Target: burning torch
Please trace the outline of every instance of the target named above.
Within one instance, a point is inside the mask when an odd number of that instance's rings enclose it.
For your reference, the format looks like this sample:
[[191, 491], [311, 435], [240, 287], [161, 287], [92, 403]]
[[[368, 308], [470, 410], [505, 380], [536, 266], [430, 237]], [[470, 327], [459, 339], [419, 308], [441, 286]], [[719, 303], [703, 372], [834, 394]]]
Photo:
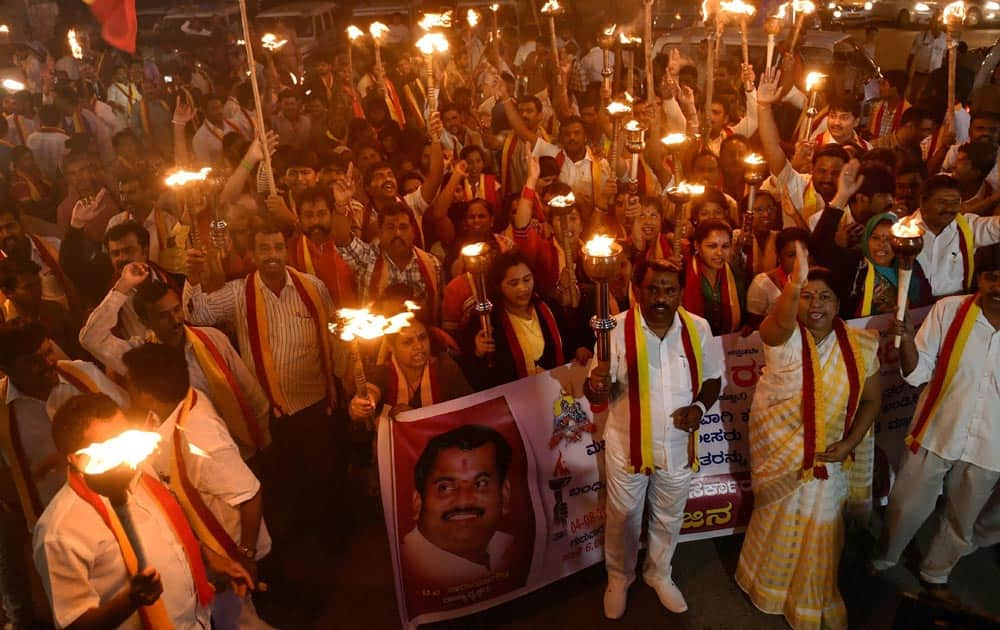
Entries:
[[782, 13], [777, 16], [770, 16], [765, 19], [763, 27], [767, 37], [766, 58], [765, 71], [769, 78], [772, 71], [774, 53], [776, 42], [776, 36], [783, 30], [785, 21]]
[[[922, 235], [923, 231], [918, 226], [896, 222], [891, 229], [890, 244], [897, 262], [898, 270], [897, 301], [896, 319], [902, 321], [906, 313], [908, 302], [908, 297], [913, 265], [917, 255], [922, 251], [924, 243]], [[898, 349], [901, 343], [901, 337], [897, 335], [894, 339], [894, 345]]]
[[692, 184], [683, 181], [667, 191], [667, 196], [674, 206], [675, 225], [672, 242], [672, 250], [675, 257], [680, 255], [680, 242], [684, 235], [683, 231], [690, 220], [688, 214], [688, 204], [692, 198], [703, 195], [705, 190], [704, 184]]
[[[493, 307], [487, 291], [486, 278], [491, 259], [491, 251], [486, 243], [480, 242], [461, 247], [461, 254], [465, 269], [469, 272], [473, 280], [476, 300], [475, 309], [480, 318], [481, 329], [485, 336], [492, 335], [490, 316]], [[488, 357], [492, 364], [492, 356]]]
[[86, 485], [97, 493], [108, 498], [137, 559], [137, 571], [142, 571], [148, 564], [144, 549], [127, 505], [127, 492], [138, 466], [156, 450], [162, 437], [158, 432], [134, 430], [128, 430], [104, 442], [93, 443], [75, 453], [81, 458], [78, 467], [84, 476]]
[[353, 92], [354, 71], [353, 60], [353, 46], [355, 41], [365, 33], [358, 27], [350, 24], [346, 29], [346, 33], [348, 38], [347, 59], [348, 68], [352, 91]]
[[[749, 188], [747, 209], [744, 217], [743, 228], [741, 235], [742, 245], [741, 249], [744, 256], [748, 259], [752, 259], [754, 209], [756, 193], [768, 174], [767, 164], [763, 157], [758, 154], [754, 153], [747, 156], [744, 160], [744, 181]], [[752, 268], [747, 270], [752, 271]]]
[[629, 177], [630, 186], [638, 187], [638, 173], [639, 157], [645, 147], [645, 138], [644, 140], [645, 129], [638, 121], [633, 119], [628, 122], [624, 127], [625, 133], [625, 148], [630, 153], [631, 159]]
[[[240, 12], [244, 44], [252, 90], [255, 104], [256, 124], [256, 132], [266, 145], [266, 128], [261, 93], [259, 86], [250, 29], [246, 0], [239, 0]], [[262, 167], [258, 170], [258, 188], [259, 190], [262, 177], [266, 184], [269, 194], [276, 194], [277, 190], [272, 169], [270, 152], [265, 149], [263, 153]], [[272, 35], [276, 42], [278, 37]]]
[[575, 252], [577, 248], [571, 239], [568, 227], [568, 217], [575, 207], [575, 195], [571, 192], [566, 195], [560, 195], [552, 198], [548, 203], [553, 221], [558, 220], [557, 228], [565, 258], [568, 275], [569, 305], [575, 308], [579, 306], [580, 293], [576, 282], [575, 261]]
[[617, 268], [617, 258], [623, 250], [613, 237], [597, 234], [583, 245], [582, 262], [585, 274], [596, 284], [595, 314], [590, 321], [590, 326], [594, 330], [597, 340], [596, 351], [598, 362], [610, 362], [610, 332], [617, 325], [610, 312], [610, 300], [609, 283]]
[[603, 89], [609, 94], [613, 94], [613, 84], [614, 68], [611, 61], [611, 52], [616, 43], [615, 32], [617, 25], [613, 24], [598, 35], [598, 43], [603, 52], [601, 73], [603, 85]]
[[[190, 213], [188, 205], [187, 185], [205, 182], [212, 169], [208, 166], [196, 171], [189, 171], [178, 169], [169, 174], [164, 181], [165, 185], [176, 192], [180, 201], [182, 218], [185, 215], [190, 223], [191, 242], [198, 248], [200, 241], [197, 231], [197, 218]], [[165, 247], [165, 243], [160, 245]]]
[[629, 35], [623, 32], [619, 32], [618, 39], [619, 52], [622, 57], [621, 63], [625, 65], [625, 59], [628, 59], [627, 66], [622, 66], [627, 68], [626, 83], [626, 92], [630, 93], [634, 93], [635, 57], [636, 51], [642, 43], [642, 38]]
[[[793, 52], [797, 44], [802, 28], [806, 18], [810, 15], [815, 12], [815, 4], [810, 0], [792, 0], [791, 4], [795, 19], [795, 26], [788, 50]], [[782, 11], [785, 9], [783, 5]]]
[[386, 86], [386, 80], [381, 53], [381, 40], [390, 29], [383, 23], [376, 21], [370, 24], [369, 28], [369, 32], [373, 40], [375, 63], [375, 67], [376, 79], [383, 93], [388, 94]]
[[683, 153], [684, 147], [688, 140], [688, 135], [681, 133], [671, 133], [661, 139], [661, 143], [664, 145], [671, 156], [673, 164], [673, 174], [676, 182], [683, 180]]
[[806, 116], [805, 123], [800, 132], [799, 140], [808, 140], [811, 133], [814, 119], [817, 114], [816, 102], [818, 94], [817, 85], [826, 75], [818, 72], [809, 72], [806, 77], [805, 84], [806, 90], [809, 96], [808, 106], [806, 112]]
[[551, 42], [551, 52], [557, 81], [561, 80], [558, 42], [557, 38], [555, 21], [557, 16], [561, 16], [565, 14], [565, 7], [560, 4], [558, 0], [548, 0], [541, 9], [541, 13], [548, 17]]
[[491, 17], [492, 28], [491, 37], [494, 42], [499, 42], [498, 12], [500, 7], [498, 3], [494, 3], [489, 6]]
[[[438, 106], [437, 99], [437, 90], [434, 84], [434, 77], [433, 64], [435, 52], [446, 52], [448, 49], [448, 40], [443, 34], [435, 32], [423, 35], [415, 44], [424, 56], [426, 69], [425, 79], [427, 88], [427, 102], [428, 112], [432, 113], [437, 110]], [[428, 123], [431, 117], [428, 114]]]
[[[743, 63], [744, 67], [749, 65], [749, 51], [747, 29], [747, 20], [754, 15], [756, 11], [755, 7], [740, 0], [722, 1], [720, 7], [720, 14], [727, 19], [737, 21], [739, 25], [741, 34], [742, 53]], [[754, 87], [750, 81], [744, 87], [747, 92], [753, 91]]]
[[70, 48], [72, 57], [78, 60], [82, 60], [84, 56], [83, 53], [83, 48], [79, 42], [76, 30], [71, 28], [67, 32], [67, 38]]
[[610, 118], [612, 124], [609, 163], [613, 174], [617, 168], [617, 163], [619, 155], [619, 144], [618, 142], [624, 117], [632, 112], [632, 108], [628, 103], [619, 101], [613, 101], [607, 106], [606, 110]]
[[5, 90], [12, 93], [23, 91], [25, 88], [25, 83], [12, 79], [3, 79], [2, 83], [0, 83]]
[[958, 0], [946, 6], [943, 11], [942, 18], [946, 27], [946, 43], [948, 54], [947, 115], [953, 117], [954, 111], [956, 84], [957, 44], [955, 37], [955, 29], [962, 24], [965, 18], [965, 5], [963, 0]]

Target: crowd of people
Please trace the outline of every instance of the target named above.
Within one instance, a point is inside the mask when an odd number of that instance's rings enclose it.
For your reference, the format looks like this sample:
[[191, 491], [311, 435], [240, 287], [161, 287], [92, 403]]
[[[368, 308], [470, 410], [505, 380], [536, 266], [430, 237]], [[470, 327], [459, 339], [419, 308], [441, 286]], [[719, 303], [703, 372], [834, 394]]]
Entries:
[[[337, 493], [378, 493], [371, 431], [406, 410], [442, 402], [572, 362], [587, 367], [586, 394], [595, 412], [606, 410], [606, 617], [623, 617], [647, 511], [645, 580], [673, 613], [688, 607], [670, 572], [697, 453], [689, 437], [721, 394], [723, 365], [714, 336], [760, 331], [767, 363], [756, 389], [749, 426], [755, 507], [734, 579], [761, 611], [783, 615], [794, 628], [847, 627], [836, 575], [848, 511], [865, 523], [872, 504], [873, 424], [881, 409], [879, 338], [844, 320], [896, 312], [899, 291], [930, 311], [918, 331], [907, 316], [884, 332], [900, 336], [900, 370], [910, 385], [924, 386], [895, 479], [872, 572], [889, 571], [944, 494], [945, 512], [918, 575], [928, 593], [949, 601], [948, 574], [964, 554], [1000, 541], [1000, 273], [1000, 108], [967, 109], [968, 88], [951, 111], [940, 87], [944, 69], [937, 25], [913, 43], [914, 72], [886, 71], [872, 109], [830, 80], [813, 116], [806, 116], [805, 62], [787, 50], [773, 69], [724, 57], [709, 91], [703, 57], [659, 46], [647, 72], [637, 71], [630, 109], [646, 137], [635, 171], [607, 105], [625, 98], [623, 85], [603, 81], [600, 29], [559, 24], [556, 52], [550, 37], [455, 24], [427, 86], [425, 59], [398, 28], [377, 62], [366, 45], [320, 47], [308, 58], [257, 48], [265, 130], [262, 134], [239, 34], [224, 33], [228, 54], [204, 59], [196, 49], [126, 55], [91, 41], [82, 60], [65, 50], [25, 50], [26, 90], [4, 95], [0, 120], [0, 371], [5, 377], [0, 436], [3, 457], [0, 578], [5, 614], [16, 630], [35, 622], [29, 574], [39, 577], [58, 628], [262, 628], [251, 592], [265, 580], [278, 589], [297, 588], [275, 559], [296, 537], [329, 531], [342, 508]], [[82, 449], [118, 436], [130, 427], [159, 433], [160, 448], [129, 484], [129, 507], [144, 549], [134, 549], [112, 504], [95, 490]], [[622, 248], [610, 286], [614, 328], [609, 363], [594, 358], [593, 285], [580, 262], [583, 243], [595, 234], [611, 235]], [[388, 317], [417, 305], [408, 328], [360, 347], [360, 362], [329, 328], [342, 308], [367, 307]], [[891, 243], [894, 225], [920, 229], [924, 240], [907, 287]], [[461, 248], [483, 242], [491, 260], [482, 297]], [[163, 183], [172, 170], [212, 168], [206, 180], [179, 189]], [[751, 197], [749, 154], [761, 156], [769, 177]], [[704, 186], [686, 202], [672, 194], [682, 182]], [[485, 330], [475, 307], [486, 297], [494, 304]], [[669, 133], [687, 136], [679, 151], [658, 141]]]

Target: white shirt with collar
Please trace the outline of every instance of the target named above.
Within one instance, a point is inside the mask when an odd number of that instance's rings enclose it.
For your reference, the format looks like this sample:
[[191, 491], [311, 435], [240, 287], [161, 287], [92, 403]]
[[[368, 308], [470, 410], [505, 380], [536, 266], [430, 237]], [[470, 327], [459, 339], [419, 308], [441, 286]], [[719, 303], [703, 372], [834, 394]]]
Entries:
[[[26, 145], [28, 136], [35, 131], [38, 126], [37, 122], [33, 119], [17, 114], [6, 115], [9, 131], [6, 139], [10, 142], [16, 145]], [[19, 123], [24, 135], [23, 139], [20, 132], [17, 126]]]
[[[914, 214], [904, 218], [899, 221], [906, 226], [915, 225], [923, 230], [923, 247], [917, 258], [927, 277], [934, 297], [948, 296], [964, 291], [964, 267], [958, 228], [954, 220], [938, 234], [934, 234], [923, 221], [921, 211], [917, 210]], [[1000, 217], [982, 217], [972, 214], [964, 214], [973, 234], [974, 243], [976, 248], [1000, 242]]]
[[592, 204], [594, 188], [592, 166], [596, 159], [598, 164], [600, 179], [596, 187], [599, 191], [610, 175], [610, 168], [606, 159], [602, 158], [596, 158], [588, 146], [583, 158], [575, 163], [566, 155], [560, 173], [559, 180], [571, 187], [577, 200]]
[[[594, 46], [581, 58], [580, 62], [585, 72], [588, 83], [598, 83], [603, 81], [602, 71], [604, 67], [604, 57], [603, 50], [598, 46]], [[614, 68], [615, 54], [613, 51], [609, 53], [609, 68]]]
[[[929, 451], [948, 461], [964, 461], [991, 471], [1000, 471], [1000, 356], [1000, 334], [980, 311], [972, 329], [950, 387], [942, 393], [937, 413], [930, 418], [921, 445]], [[919, 387], [930, 380], [934, 371], [947, 368], [938, 360], [942, 342], [965, 296], [953, 296], [938, 301], [927, 315], [915, 338], [918, 354], [917, 368], [903, 378], [912, 386]], [[927, 391], [925, 387], [918, 403], [918, 407], [926, 403]]]
[[[239, 506], [257, 495], [261, 487], [260, 482], [247, 466], [220, 416], [208, 397], [202, 390], [194, 389], [195, 402], [185, 422], [184, 434], [192, 448], [184, 457], [186, 467], [191, 483], [198, 491], [209, 510], [236, 544], [241, 546], [242, 524]], [[173, 436], [182, 401], [156, 430], [162, 437], [160, 448], [151, 460], [152, 467], [165, 485], [170, 483], [170, 454], [173, 448]], [[271, 538], [262, 519], [256, 546], [256, 560], [264, 557], [271, 550]]]
[[[65, 482], [36, 524], [33, 541], [33, 557], [51, 606], [57, 627], [67, 627], [90, 609], [99, 607], [127, 587], [130, 581], [117, 539], [95, 510]], [[143, 548], [150, 566], [155, 567], [164, 585], [161, 598], [175, 630], [207, 630], [210, 626], [210, 609], [200, 606], [185, 550], [157, 499], [141, 483], [134, 483], [127, 504], [134, 526], [143, 543]], [[142, 630], [143, 626], [138, 614], [133, 614], [117, 630]], [[111, 510], [110, 503], [102, 497], [106, 509]]]
[[914, 71], [920, 73], [929, 73], [941, 67], [946, 52], [947, 36], [943, 31], [934, 36], [930, 31], [924, 31], [915, 36], [910, 52], [913, 57]]
[[509, 552], [514, 542], [514, 537], [508, 533], [497, 531], [491, 538], [487, 546], [489, 566], [473, 562], [444, 550], [427, 539], [415, 526], [403, 539], [400, 548], [404, 572], [416, 574], [429, 583], [439, 585], [458, 585], [471, 583], [509, 569]]
[[[167, 248], [168, 243], [161, 243], [156, 222], [156, 210], [150, 212], [140, 224], [149, 232], [149, 242], [148, 259], [158, 264], [162, 264], [160, 257], [162, 251]], [[178, 219], [172, 214], [162, 209], [158, 210], [162, 215], [167, 238], [172, 236], [175, 227], [178, 223]], [[108, 222], [107, 229], [128, 221], [135, 220], [134, 215], [128, 211], [122, 211], [111, 217]]]
[[38, 128], [27, 137], [26, 146], [32, 153], [42, 175], [53, 182], [60, 171], [63, 159], [68, 152], [65, 144], [69, 137], [65, 132], [55, 130], [51, 131]]
[[[47, 300], [56, 301], [68, 306], [67, 299], [64, 288], [61, 284], [58, 277], [46, 263], [39, 252], [34, 240], [29, 239], [31, 244], [31, 252], [30, 259], [41, 267], [40, 273], [42, 286], [42, 297]], [[55, 251], [59, 251], [61, 243], [59, 239], [52, 237], [38, 236], [36, 237], [52, 245]]]
[[[811, 183], [811, 175], [800, 173], [793, 168], [790, 161], [786, 161], [784, 168], [777, 176], [772, 175], [764, 182], [762, 189], [774, 194], [780, 203], [783, 194], [787, 194], [792, 207], [800, 214], [802, 219], [806, 221], [814, 214], [819, 214], [825, 207], [825, 202], [818, 192], [814, 192], [817, 202], [815, 213], [811, 212], [807, 214], [804, 210], [805, 200], [805, 194]], [[796, 227], [796, 221], [783, 209], [782, 215], [784, 227]]]
[[222, 139], [228, 130], [224, 126], [220, 128], [206, 119], [197, 131], [192, 139], [192, 152], [199, 165], [213, 165], [220, 161], [223, 147]]
[[[663, 340], [646, 323], [639, 307], [639, 315], [649, 358], [649, 400], [652, 413], [652, 435], [654, 466], [668, 472], [681, 472], [688, 464], [687, 448], [689, 433], [675, 427], [671, 414], [678, 409], [693, 404], [691, 375], [682, 340], [680, 316], [676, 314]], [[610, 370], [612, 382], [621, 384], [621, 392], [610, 401], [605, 440], [617, 442], [622, 453], [628, 453], [630, 422], [628, 391], [628, 372], [625, 343], [625, 311], [616, 315], [617, 325], [611, 332], [611, 353]], [[699, 316], [690, 314], [701, 342], [703, 362], [702, 381], [721, 377], [723, 363], [720, 344], [714, 339], [708, 322]]]

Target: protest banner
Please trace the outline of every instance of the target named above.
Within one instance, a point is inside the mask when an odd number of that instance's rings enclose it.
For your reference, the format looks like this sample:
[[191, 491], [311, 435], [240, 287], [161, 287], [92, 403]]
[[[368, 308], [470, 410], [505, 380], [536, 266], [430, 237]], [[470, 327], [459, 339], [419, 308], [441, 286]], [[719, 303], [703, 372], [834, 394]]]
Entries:
[[[395, 422], [379, 422], [378, 450], [383, 506], [391, 549], [401, 621], [406, 627], [463, 616], [511, 600], [604, 560], [603, 417], [593, 415], [582, 393], [587, 367], [565, 366], [461, 398], [401, 414]], [[699, 471], [693, 476], [680, 542], [733, 534], [747, 527], [752, 509], [748, 430], [754, 389], [765, 363], [759, 335], [733, 334], [714, 338], [722, 347], [725, 365], [721, 398], [703, 417], [699, 433]], [[875, 498], [887, 494], [890, 471], [900, 456], [905, 432], [919, 393], [902, 380], [891, 337], [882, 336], [879, 353], [884, 394], [882, 412], [874, 427], [877, 444]], [[849, 321], [852, 326], [882, 331], [888, 327], [887, 315]], [[911, 317], [919, 324], [928, 309], [912, 310]]]

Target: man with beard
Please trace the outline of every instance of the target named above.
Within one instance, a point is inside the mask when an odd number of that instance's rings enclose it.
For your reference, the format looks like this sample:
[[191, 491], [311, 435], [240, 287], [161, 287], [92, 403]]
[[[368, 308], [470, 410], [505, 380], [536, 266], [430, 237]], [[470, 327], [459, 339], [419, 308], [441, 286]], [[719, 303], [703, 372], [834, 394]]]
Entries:
[[308, 116], [302, 113], [300, 100], [298, 95], [294, 90], [286, 89], [279, 94], [278, 98], [279, 112], [271, 118], [271, 126], [278, 134], [281, 145], [286, 145], [296, 149], [302, 149], [308, 143], [311, 132], [311, 122]]
[[834, 198], [841, 169], [851, 158], [842, 147], [836, 144], [819, 147], [813, 154], [811, 175], [799, 173], [793, 168], [780, 144], [781, 140], [779, 131], [771, 106], [780, 100], [780, 76], [761, 79], [757, 94], [759, 131], [764, 155], [773, 179], [768, 182], [778, 199], [787, 199], [788, 203], [782, 203], [785, 227], [808, 227], [807, 222], [810, 216], [819, 212]]
[[919, 568], [919, 580], [930, 596], [957, 604], [957, 599], [948, 587], [949, 574], [963, 556], [980, 547], [988, 547], [1000, 542], [1000, 505], [995, 499], [1000, 475], [1000, 399], [996, 385], [1000, 377], [1000, 358], [996, 341], [1000, 323], [1000, 246], [981, 247], [974, 258], [978, 291], [973, 295], [944, 298], [933, 306], [916, 335], [911, 322], [895, 321], [892, 332], [901, 336], [900, 369], [905, 381], [915, 387], [930, 383], [923, 389], [908, 434], [902, 464], [890, 495], [880, 554], [873, 561], [873, 568], [883, 572], [898, 562], [902, 553], [943, 495], [944, 515]]
[[986, 143], [966, 143], [959, 148], [956, 161], [951, 173], [959, 185], [962, 198], [962, 213], [971, 213], [986, 216], [991, 215], [1000, 197], [1000, 192], [995, 191], [991, 185], [986, 181], [986, 176], [996, 164], [997, 148]]
[[366, 243], [352, 234], [349, 225], [350, 218], [339, 214], [335, 218], [334, 237], [340, 254], [358, 278], [361, 303], [366, 304], [380, 298], [387, 287], [397, 284], [405, 284], [410, 288], [414, 296], [430, 313], [428, 322], [436, 325], [438, 321], [439, 305], [442, 295], [442, 272], [439, 260], [415, 244], [416, 235], [408, 207], [398, 201], [380, 210], [378, 215], [379, 245]]
[[[973, 112], [970, 121], [968, 142], [987, 144], [995, 150], [1000, 144], [1000, 113], [985, 110]], [[936, 173], [940, 171], [952, 171], [956, 162], [958, 150], [962, 143], [955, 142], [948, 147], [942, 158], [940, 150], [927, 154], [928, 173]], [[1000, 175], [995, 165], [988, 175], [988, 180], [995, 189], [1000, 189]]]
[[415, 488], [412, 499], [417, 526], [403, 537], [401, 546], [402, 564], [406, 573], [413, 576], [417, 583], [445, 587], [471, 583], [510, 569], [512, 560], [514, 537], [497, 529], [500, 521], [509, 511], [511, 487], [508, 473], [512, 457], [511, 448], [502, 435], [489, 427], [474, 424], [462, 426], [432, 438], [421, 453], [414, 470]]
[[[122, 358], [128, 351], [154, 339], [160, 343], [184, 350], [192, 386], [208, 395], [220, 413], [245, 458], [250, 457], [270, 442], [268, 431], [270, 405], [258, 381], [249, 371], [225, 335], [215, 328], [186, 326], [179, 294], [165, 284], [151, 280], [148, 268], [140, 263], [129, 263], [105, 300], [95, 308], [79, 335], [81, 344], [108, 368], [123, 377], [127, 371]], [[140, 322], [148, 328], [149, 334], [122, 339], [113, 334], [121, 311], [130, 299]]]
[[224, 99], [217, 95], [207, 95], [203, 102], [204, 121], [195, 134], [191, 142], [192, 153], [197, 163], [203, 165], [215, 165], [222, 159], [222, 139], [228, 133], [240, 133], [239, 126], [225, 118], [224, 109]]
[[895, 179], [894, 200], [896, 204], [895, 212], [902, 217], [910, 215], [919, 208], [919, 194], [926, 176], [926, 171], [922, 162], [912, 162], [901, 165], [896, 173]]
[[39, 236], [26, 231], [19, 211], [13, 206], [0, 208], [0, 259], [11, 258], [32, 261], [40, 267], [42, 286], [42, 299], [63, 303], [64, 306], [70, 307], [69, 297], [76, 291], [59, 262], [60, 241], [56, 238]]
[[[618, 325], [611, 333], [611, 363], [596, 363], [585, 383], [585, 393], [592, 405], [610, 405], [606, 431], [607, 491], [605, 549], [608, 585], [604, 595], [604, 615], [610, 619], [619, 619], [625, 614], [628, 588], [634, 580], [644, 506], [650, 506], [644, 580], [653, 587], [665, 608], [678, 614], [687, 610], [686, 600], [672, 578], [671, 564], [681, 527], [697, 451], [697, 429], [705, 411], [715, 403], [721, 388], [722, 358], [713, 340], [708, 322], [680, 307], [683, 275], [671, 263], [643, 260], [636, 264], [633, 279], [638, 304], [617, 315]], [[648, 392], [640, 389], [641, 381], [649, 384]]]
[[108, 223], [109, 229], [126, 222], [135, 222], [142, 226], [150, 236], [148, 258], [157, 264], [164, 265], [167, 257], [160, 255], [168, 249], [177, 249], [174, 232], [179, 220], [171, 214], [155, 205], [160, 191], [149, 173], [141, 170], [127, 170], [118, 172], [119, 203], [122, 211], [111, 218]]
[[[836, 243], [842, 247], [848, 248], [856, 246], [864, 231], [865, 225], [871, 217], [890, 211], [894, 201], [895, 182], [891, 172], [880, 166], [861, 167], [857, 160], [852, 160], [843, 166], [838, 178], [837, 192], [823, 210], [809, 217], [808, 224], [817, 242], [810, 246], [812, 252], [821, 251], [833, 244], [833, 237], [836, 233]], [[818, 260], [822, 266], [834, 266], [834, 259]]]
[[[370, 224], [373, 213], [380, 219], [381, 213], [390, 206], [402, 205], [413, 227], [413, 243], [420, 248], [424, 248], [423, 221], [426, 212], [435, 198], [442, 183], [444, 170], [443, 153], [441, 142], [442, 124], [438, 112], [432, 113], [429, 133], [431, 140], [429, 147], [430, 159], [428, 170], [423, 184], [415, 191], [404, 196], [399, 195], [398, 180], [390, 164], [383, 162], [377, 162], [365, 171], [364, 186], [370, 200], [362, 225]], [[432, 222], [444, 218], [443, 214], [434, 209], [434, 214], [429, 218]]]
[[825, 125], [821, 124], [810, 138], [819, 148], [831, 143], [841, 145], [854, 144], [866, 151], [871, 149], [871, 145], [857, 134], [856, 127], [860, 121], [861, 111], [861, 105], [853, 95], [843, 94], [837, 94], [830, 97], [828, 104], [828, 113], [824, 121]]
[[94, 214], [86, 223], [81, 225], [87, 237], [96, 243], [100, 242], [106, 230], [109, 219], [120, 211], [117, 201], [117, 195], [107, 194], [102, 177], [101, 166], [86, 152], [73, 152], [65, 157], [62, 168], [67, 187], [66, 195], [57, 208], [56, 222], [59, 229], [65, 234], [71, 226], [71, 218], [75, 207], [79, 201], [96, 201], [99, 197], [99, 202], [94, 210]]
[[452, 102], [442, 103], [440, 108], [441, 118], [444, 130], [442, 134], [442, 144], [445, 149], [451, 151], [453, 156], [459, 156], [465, 147], [474, 146], [483, 147], [483, 138], [479, 132], [469, 128], [465, 123], [464, 111], [459, 104]]
[[901, 224], [908, 227], [918, 226], [923, 233], [923, 247], [917, 258], [926, 275], [935, 298], [967, 292], [971, 289], [975, 273], [974, 254], [976, 249], [1000, 242], [1000, 216], [986, 217], [961, 213], [961, 188], [954, 178], [946, 174], [938, 174], [929, 178], [923, 188], [919, 210], [901, 220]]
[[[336, 407], [332, 338], [327, 327], [337, 309], [321, 279], [288, 267], [285, 236], [278, 225], [265, 221], [254, 229], [251, 236], [253, 257], [257, 270], [246, 277], [230, 281], [215, 291], [205, 293], [202, 286], [207, 254], [197, 249], [188, 250], [189, 273], [182, 299], [190, 323], [203, 326], [225, 323], [235, 328], [240, 354], [245, 364], [257, 378], [269, 400], [275, 420], [271, 425], [273, 460], [282, 464], [275, 472], [274, 512], [275, 538], [293, 535], [293, 519], [308, 518], [326, 509], [325, 502], [318, 500], [329, 481], [331, 465], [332, 424], [331, 415]], [[314, 521], [308, 525], [320, 527], [325, 524]]]
[[341, 215], [350, 214], [350, 188], [342, 179], [333, 183], [333, 194], [330, 188], [315, 187], [305, 190], [300, 197], [298, 232], [288, 240], [289, 264], [294, 268], [317, 277], [324, 282], [335, 304], [342, 307], [353, 307], [356, 303], [355, 281], [351, 269], [340, 255], [332, 237], [334, 209]]
[[[521, 191], [527, 176], [527, 163], [529, 156], [551, 154], [558, 152], [558, 148], [548, 142], [549, 136], [542, 126], [543, 118], [543, 107], [541, 101], [536, 96], [528, 95], [519, 97], [516, 103], [510, 96], [505, 82], [499, 80], [495, 85], [496, 92], [494, 96], [497, 102], [501, 103], [511, 129], [502, 140], [489, 134], [483, 138], [488, 148], [500, 151], [501, 161], [499, 168], [503, 196]], [[549, 151], [541, 152], [540, 147], [546, 147]]]
[[299, 212], [299, 197], [308, 189], [316, 185], [318, 168], [318, 160], [316, 154], [311, 151], [303, 149], [290, 151], [286, 156], [285, 169], [280, 182], [285, 189], [280, 198], [272, 197], [266, 201], [270, 210], [276, 202], [285, 204], [293, 217], [297, 217]]

